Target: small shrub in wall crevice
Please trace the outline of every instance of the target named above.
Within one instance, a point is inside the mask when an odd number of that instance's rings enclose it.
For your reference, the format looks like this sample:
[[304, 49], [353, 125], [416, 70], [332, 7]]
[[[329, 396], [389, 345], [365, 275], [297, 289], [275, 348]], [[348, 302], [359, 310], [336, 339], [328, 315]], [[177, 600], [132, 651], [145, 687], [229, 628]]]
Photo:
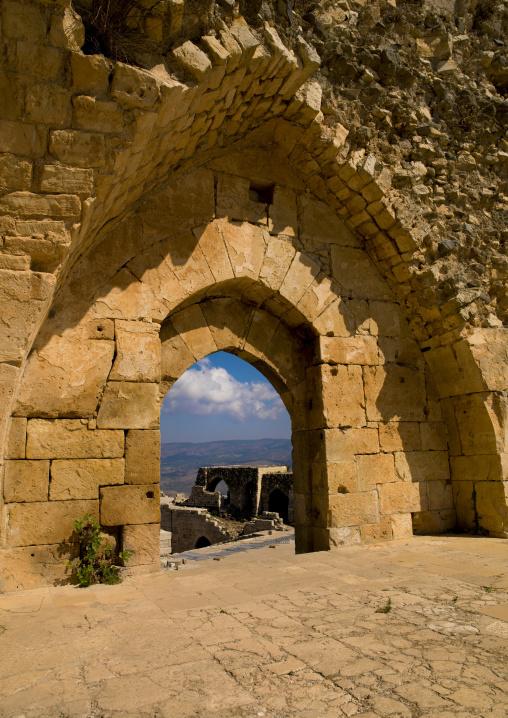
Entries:
[[71, 561], [66, 565], [74, 570], [80, 587], [87, 587], [97, 583], [110, 584], [117, 584], [122, 582], [119, 567], [126, 563], [132, 554], [128, 551], [122, 551], [116, 554], [112, 547], [100, 536], [101, 529], [99, 524], [91, 515], [87, 514], [82, 519], [74, 521], [74, 530], [80, 543], [80, 556], [75, 566]]

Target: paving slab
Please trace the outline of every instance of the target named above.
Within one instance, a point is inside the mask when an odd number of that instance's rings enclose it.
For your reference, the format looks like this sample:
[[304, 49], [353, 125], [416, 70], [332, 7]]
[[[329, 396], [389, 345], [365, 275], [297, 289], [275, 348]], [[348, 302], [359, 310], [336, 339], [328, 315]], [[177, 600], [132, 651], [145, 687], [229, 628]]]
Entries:
[[508, 718], [508, 542], [498, 539], [443, 536], [415, 537], [382, 545], [358, 546], [295, 557], [292, 542], [261, 545], [254, 550], [235, 552], [209, 547], [203, 558], [160, 573], [131, 577], [118, 586], [95, 586], [85, 589], [66, 586], [0, 595], [0, 717], [5, 718], [337, 718], [343, 716], [421, 718]]

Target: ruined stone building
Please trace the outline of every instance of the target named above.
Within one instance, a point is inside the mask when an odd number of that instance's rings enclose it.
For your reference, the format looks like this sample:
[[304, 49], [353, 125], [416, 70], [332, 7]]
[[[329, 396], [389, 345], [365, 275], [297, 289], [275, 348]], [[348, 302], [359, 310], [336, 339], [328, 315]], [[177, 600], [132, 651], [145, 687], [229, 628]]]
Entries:
[[507, 76], [503, 45], [508, 30], [506, 1], [482, 15], [473, 0], [296, 2], [183, 0], [133, 2], [116, 35], [96, 25], [86, 0], [5, 0], [1, 3], [0, 132], [0, 450], [2, 478], [0, 573], [5, 591], [65, 579], [67, 561], [76, 555], [72, 522], [89, 512], [132, 555], [132, 572], [159, 570], [159, 415], [161, 401], [174, 382], [196, 361], [221, 349], [233, 353], [257, 367], [279, 392], [292, 421], [294, 513], [297, 552], [306, 552], [456, 529], [498, 537], [508, 536], [507, 210], [508, 196]]
[[[278, 513], [286, 524], [294, 523], [293, 476], [286, 466], [263, 466], [259, 467], [229, 466], [227, 467], [203, 467], [199, 469], [195, 483], [191, 490], [191, 495], [184, 505], [222, 510], [239, 519], [249, 519], [267, 511]], [[216, 489], [221, 480], [226, 484], [228, 491], [227, 497], [223, 497]]]

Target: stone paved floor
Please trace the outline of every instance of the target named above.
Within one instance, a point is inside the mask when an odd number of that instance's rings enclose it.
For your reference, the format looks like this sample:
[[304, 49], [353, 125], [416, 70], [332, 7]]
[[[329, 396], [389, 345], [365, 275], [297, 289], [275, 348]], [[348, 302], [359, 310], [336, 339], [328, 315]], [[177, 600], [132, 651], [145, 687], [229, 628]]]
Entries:
[[[337, 718], [343, 716], [381, 717], [500, 718], [508, 717], [508, 541], [463, 537], [414, 538], [385, 545], [364, 546], [294, 557], [292, 544], [229, 555], [223, 559], [188, 563], [181, 570], [131, 578], [119, 586], [84, 589], [61, 587], [0, 596], [0, 717], [5, 718], [119, 717], [124, 718], [255, 718]], [[379, 613], [391, 600], [391, 611]]]

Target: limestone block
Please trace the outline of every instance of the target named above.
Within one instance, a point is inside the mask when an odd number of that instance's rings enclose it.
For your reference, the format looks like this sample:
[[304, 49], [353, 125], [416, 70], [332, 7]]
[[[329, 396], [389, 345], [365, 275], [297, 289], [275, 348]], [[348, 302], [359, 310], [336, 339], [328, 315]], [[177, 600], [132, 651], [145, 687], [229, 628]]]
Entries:
[[355, 332], [355, 318], [347, 303], [339, 298], [332, 302], [313, 323], [314, 327], [319, 335], [331, 337], [347, 337]]
[[256, 308], [253, 313], [249, 331], [245, 343], [245, 350], [249, 351], [253, 349], [260, 353], [264, 353], [274, 334], [280, 323], [278, 319], [272, 315], [260, 309]]
[[49, 37], [51, 45], [69, 50], [79, 51], [85, 41], [85, 29], [81, 18], [72, 8], [66, 7], [62, 16], [53, 14], [51, 20], [50, 34]]
[[335, 337], [321, 336], [318, 340], [318, 360], [330, 364], [365, 365], [379, 365], [379, 359], [377, 343], [375, 337], [365, 336], [358, 336], [345, 338], [341, 337]]
[[191, 74], [197, 82], [201, 82], [210, 73], [212, 65], [210, 60], [206, 54], [190, 41], [187, 41], [172, 51], [174, 57], [182, 68]]
[[0, 120], [0, 146], [3, 152], [7, 152], [28, 157], [38, 157], [44, 154], [44, 132], [29, 124]]
[[385, 452], [391, 452], [408, 451], [410, 452], [417, 451], [421, 448], [420, 437], [420, 424], [415, 422], [389, 422], [379, 424], [379, 433], [381, 450]]
[[453, 402], [458, 430], [463, 454], [492, 454], [505, 451], [507, 446], [506, 435], [507, 428], [506, 411], [503, 407], [503, 397], [487, 393], [477, 393], [453, 398]]
[[242, 51], [242, 58], [241, 65], [248, 65], [252, 58], [256, 49], [259, 45], [259, 42], [250, 31], [240, 20], [231, 24], [230, 31], [240, 47]]
[[329, 461], [352, 460], [357, 454], [374, 454], [379, 452], [379, 441], [377, 429], [363, 428], [352, 428], [350, 429], [329, 429], [324, 431], [324, 444], [326, 460]]
[[434, 59], [447, 59], [451, 57], [453, 50], [453, 38], [449, 33], [428, 34], [416, 40], [416, 47], [419, 54], [424, 57], [428, 57]]
[[178, 305], [187, 295], [187, 290], [176, 276], [171, 266], [163, 257], [158, 245], [138, 254], [128, 263], [127, 268], [151, 293], [168, 311]]
[[392, 454], [357, 455], [356, 459], [358, 478], [358, 491], [370, 491], [375, 489], [377, 485], [396, 481], [394, 465], [394, 458]]
[[104, 166], [106, 153], [104, 136], [102, 134], [83, 132], [75, 130], [55, 130], [50, 132], [50, 140], [49, 151], [61, 161], [67, 164], [71, 164], [85, 168], [95, 167], [95, 168]]
[[462, 454], [462, 450], [455, 412], [454, 405], [454, 400], [450, 398], [440, 400], [440, 405], [442, 409], [442, 414], [446, 424], [448, 442], [450, 455], [456, 456]]
[[174, 274], [187, 292], [191, 294], [214, 284], [214, 278], [207, 261], [194, 235], [190, 232], [186, 232], [161, 243], [160, 250]]
[[405, 451], [395, 453], [395, 469], [397, 478], [402, 481], [414, 482], [418, 482], [438, 480], [446, 480], [450, 478], [450, 471], [448, 455], [446, 451]]
[[359, 544], [361, 543], [360, 529], [349, 527], [338, 528], [333, 527], [329, 529], [329, 534], [330, 548], [348, 546]]
[[192, 230], [196, 239], [216, 282], [220, 282], [225, 281], [234, 277], [233, 269], [230, 262], [223, 235], [220, 229], [220, 224], [216, 222], [211, 222], [204, 226]]
[[27, 362], [22, 383], [14, 405], [14, 413], [19, 416], [43, 417], [74, 416], [93, 416], [96, 409], [98, 400], [108, 376], [114, 355], [114, 342], [88, 340], [72, 341], [58, 335], [54, 335], [37, 350], [32, 351]]
[[369, 306], [371, 317], [371, 333], [381, 337], [383, 336], [398, 337], [401, 333], [401, 314], [399, 305], [391, 302], [370, 301]]
[[116, 382], [110, 381], [106, 386], [97, 417], [97, 425], [99, 429], [157, 429], [159, 425], [160, 403], [158, 385], [154, 383], [139, 383], [120, 381]]
[[457, 516], [457, 525], [462, 528], [472, 528], [477, 526], [478, 519], [476, 511], [475, 500], [476, 497], [475, 482], [471, 481], [463, 481], [457, 482], [453, 481], [452, 488], [455, 509]]
[[121, 486], [105, 487], [100, 489], [100, 523], [104, 526], [122, 526], [128, 524], [144, 524], [160, 522], [160, 502], [158, 485], [125, 485]]
[[5, 191], [26, 190], [30, 189], [32, 174], [32, 163], [16, 156], [12, 154], [7, 153], [0, 155], [0, 190]]
[[314, 429], [325, 427], [360, 427], [365, 425], [365, 405], [361, 367], [352, 365], [348, 366], [340, 365], [332, 367], [328, 365], [318, 365], [306, 370], [309, 383], [309, 392], [312, 397], [312, 407], [309, 412], [310, 428]]
[[132, 108], [149, 109], [153, 107], [159, 96], [159, 90], [156, 79], [148, 72], [139, 68], [116, 62], [111, 89], [111, 94], [120, 104], [128, 108]]
[[305, 380], [305, 368], [302, 360], [303, 348], [298, 342], [291, 331], [283, 323], [279, 323], [266, 348], [266, 356], [271, 364], [276, 368], [277, 372], [282, 379], [286, 387], [291, 389]]
[[415, 535], [439, 535], [453, 530], [457, 525], [456, 509], [444, 509], [446, 510], [423, 511], [413, 513], [413, 530]]
[[47, 28], [47, 24], [45, 16], [42, 9], [37, 5], [22, 5], [16, 0], [5, 0], [2, 5], [2, 28], [3, 34], [7, 37], [25, 39], [32, 42], [37, 42], [45, 39]]
[[488, 530], [491, 534], [506, 537], [508, 534], [508, 481], [499, 482], [481, 481], [475, 485], [476, 499], [476, 509], [478, 516], [478, 521], [480, 528]]
[[122, 528], [122, 550], [127, 550], [133, 554], [129, 559], [128, 566], [134, 566], [145, 565], [154, 563], [160, 563], [160, 524], [154, 524], [127, 525]]
[[496, 391], [505, 391], [508, 387], [508, 336], [505, 329], [488, 328], [484, 329], [476, 329], [468, 338], [471, 353], [475, 360], [481, 372], [486, 388]]
[[219, 174], [217, 180], [216, 193], [217, 191], [217, 202], [216, 209], [218, 217], [226, 217], [232, 220], [266, 223], [266, 205], [250, 198], [250, 181], [241, 177], [224, 174]]
[[201, 42], [212, 58], [214, 65], [227, 65], [230, 55], [230, 54], [214, 36], [206, 35], [201, 38]]
[[49, 461], [45, 460], [39, 461], [22, 460], [18, 461], [6, 461], [5, 465], [4, 480], [4, 499], [6, 503], [13, 502], [28, 502], [47, 501], [48, 497], [49, 473]]
[[315, 241], [321, 243], [328, 243], [348, 247], [359, 247], [358, 241], [350, 231], [330, 208], [326, 204], [311, 197], [310, 195], [303, 194], [298, 197], [298, 205], [300, 222], [299, 225], [299, 235], [301, 239]]
[[504, 454], [491, 455], [485, 454], [481, 455], [455, 456], [450, 457], [451, 475], [454, 483], [461, 481], [477, 482], [478, 481], [499, 481], [508, 480], [508, 454]]
[[259, 276], [261, 282], [271, 289], [275, 290], [279, 289], [295, 256], [295, 251], [290, 240], [283, 237], [272, 237], [268, 242], [264, 259]]
[[403, 513], [399, 514], [394, 514], [390, 516], [390, 520], [393, 539], [402, 539], [411, 537], [413, 535], [412, 518], [410, 513]]
[[162, 326], [160, 335], [161, 341], [161, 377], [163, 382], [173, 383], [177, 379], [196, 361], [194, 356], [177, 331], [169, 321]]
[[368, 421], [422, 421], [425, 417], [424, 413], [425, 401], [425, 381], [423, 373], [408, 367], [391, 364], [379, 367], [364, 367], [364, 373], [366, 404]]
[[21, 362], [24, 357], [25, 350], [44, 309], [44, 304], [55, 284], [55, 278], [51, 275], [37, 274], [27, 271], [18, 271], [14, 272], [0, 269], [0, 305], [2, 309], [2, 323], [0, 323], [0, 361]]
[[7, 459], [24, 459], [26, 454], [26, 442], [27, 418], [17, 418], [11, 417], [7, 437], [7, 442], [4, 457]]
[[51, 501], [57, 501], [75, 499], [99, 499], [99, 486], [124, 484], [124, 459], [117, 458], [115, 459], [89, 459], [53, 460], [51, 464], [51, 480], [49, 488], [49, 497]]
[[364, 250], [351, 247], [344, 247], [333, 245], [331, 249], [331, 259], [332, 275], [345, 290], [360, 298], [387, 300], [391, 299], [391, 292], [386, 282]]
[[81, 169], [59, 165], [45, 165], [42, 172], [41, 182], [40, 186], [42, 192], [55, 193], [79, 194], [90, 195], [93, 189], [93, 171], [86, 169]]
[[122, 132], [124, 124], [123, 114], [117, 104], [113, 102], [98, 101], [94, 97], [82, 96], [73, 97], [73, 106], [76, 123], [81, 129], [100, 132], [113, 133], [117, 133]]
[[357, 473], [355, 461], [337, 461], [325, 463], [315, 462], [312, 466], [312, 487], [319, 492], [327, 492], [331, 494], [357, 493]]
[[421, 450], [447, 450], [448, 446], [446, 426], [443, 422], [424, 422], [420, 424]]
[[427, 494], [427, 501], [428, 509], [432, 511], [435, 510], [450, 509], [454, 508], [454, 506], [451, 481], [439, 480], [432, 481], [424, 482], [420, 485], [425, 486]]
[[[378, 334], [378, 343], [380, 355], [383, 360], [384, 357], [384, 363], [396, 363], [409, 365], [421, 369], [425, 369], [425, 362], [421, 351], [416, 341], [399, 335], [395, 337], [391, 337], [381, 336], [382, 332], [379, 332], [380, 326], [373, 315], [370, 325], [373, 334]], [[394, 313], [394, 319], [397, 323], [401, 318], [396, 305], [387, 305], [393, 307]], [[372, 302], [370, 305], [375, 304], [385, 304]], [[385, 324], [385, 332], [388, 326]], [[403, 325], [405, 331], [405, 322]]]
[[379, 487], [380, 503], [380, 510], [383, 515], [396, 514], [419, 511], [427, 509], [425, 491], [419, 484], [413, 483], [401, 483], [400, 482], [383, 484]]
[[289, 188], [276, 186], [273, 191], [273, 200], [272, 204], [268, 205], [268, 227], [270, 232], [274, 234], [282, 234], [290, 236], [297, 236], [298, 232], [298, 212], [295, 192]]
[[387, 517], [381, 517], [379, 523], [361, 526], [360, 531], [362, 542], [368, 543], [371, 542], [376, 542], [386, 540], [390, 540], [392, 537], [391, 517], [385, 516]]
[[125, 484], [155, 484], [159, 482], [160, 476], [160, 432], [152, 430], [129, 430], [126, 435], [125, 458]]
[[8, 426], [12, 397], [19, 380], [20, 373], [20, 368], [9, 364], [0, 363], [0, 440], [3, 444], [5, 439]]
[[74, 534], [74, 522], [89, 513], [97, 520], [99, 519], [99, 501], [89, 500], [79, 500], [77, 501], [52, 501], [28, 503], [19, 503], [10, 505], [7, 509], [6, 536], [8, 545], [15, 547], [42, 544], [57, 544], [71, 540]]
[[329, 526], [334, 527], [352, 526], [377, 523], [379, 520], [379, 515], [377, 495], [376, 490], [371, 492], [333, 495], [329, 496], [329, 504], [330, 508], [328, 518]]
[[318, 319], [325, 309], [333, 303], [337, 297], [333, 284], [324, 272], [320, 272], [305, 292], [299, 301], [296, 308], [308, 321], [313, 322]]
[[175, 329], [179, 333], [196, 360], [198, 360], [218, 350], [202, 311], [199, 305], [193, 305], [171, 316], [171, 321]]
[[300, 300], [313, 282], [320, 273], [322, 266], [307, 253], [296, 252], [295, 256], [283, 281], [279, 290], [281, 295], [295, 306]]
[[13, 192], [4, 196], [0, 201], [0, 214], [9, 214], [15, 217], [36, 217], [73, 218], [77, 219], [81, 213], [81, 204], [77, 196], [68, 194], [50, 195], [41, 195], [24, 191]]
[[104, 56], [100, 55], [83, 55], [77, 52], [71, 52], [72, 82], [73, 90], [77, 92], [91, 93], [98, 96], [103, 95], [109, 90], [109, 76], [110, 72], [108, 62]]
[[223, 235], [231, 264], [235, 277], [248, 277], [252, 279], [258, 278], [263, 261], [266, 248], [266, 241], [265, 236], [261, 229], [254, 225], [244, 222], [240, 224], [232, 222], [224, 222], [220, 224], [220, 230]]
[[438, 392], [440, 397], [447, 397], [474, 392], [484, 391], [487, 387], [476, 360], [471, 352], [471, 348], [466, 340], [462, 340], [451, 346], [450, 345], [433, 348], [425, 352], [424, 356], [431, 370], [436, 383]]
[[135, 320], [144, 319], [161, 321], [167, 316], [168, 310], [167, 306], [155, 296], [148, 284], [138, 281], [134, 275], [127, 269], [123, 268], [109, 281], [100, 288], [96, 293], [95, 309], [100, 316], [110, 318]]
[[187, 220], [191, 219], [194, 225], [207, 223], [213, 219], [215, 211], [215, 201], [214, 178], [213, 174], [210, 170], [199, 169], [181, 177], [169, 185], [158, 197], [155, 206], [152, 199], [147, 203], [146, 213], [142, 213], [143, 222], [150, 226], [157, 218], [152, 215], [160, 210], [161, 217], [157, 226], [158, 230], [164, 232], [158, 237], [165, 237], [168, 233], [168, 214], [173, 217]]
[[122, 458], [124, 453], [124, 431], [89, 430], [87, 421], [78, 419], [62, 419], [58, 420], [42, 419], [29, 419], [27, 429], [27, 440], [26, 455], [28, 459], [65, 458]]
[[60, 127], [69, 126], [71, 114], [70, 95], [66, 90], [50, 85], [34, 85], [27, 90], [26, 99], [26, 110], [28, 118], [34, 122], [41, 122]]
[[159, 325], [145, 322], [131, 322], [115, 320], [116, 348], [116, 357], [108, 379], [118, 381], [147, 382], [160, 382], [160, 372], [161, 352], [159, 334]]
[[202, 311], [210, 329], [214, 342], [219, 350], [225, 350], [231, 348], [243, 348], [244, 340], [248, 330], [253, 309], [249, 306], [231, 298], [217, 298], [219, 299], [210, 300], [202, 304]]

